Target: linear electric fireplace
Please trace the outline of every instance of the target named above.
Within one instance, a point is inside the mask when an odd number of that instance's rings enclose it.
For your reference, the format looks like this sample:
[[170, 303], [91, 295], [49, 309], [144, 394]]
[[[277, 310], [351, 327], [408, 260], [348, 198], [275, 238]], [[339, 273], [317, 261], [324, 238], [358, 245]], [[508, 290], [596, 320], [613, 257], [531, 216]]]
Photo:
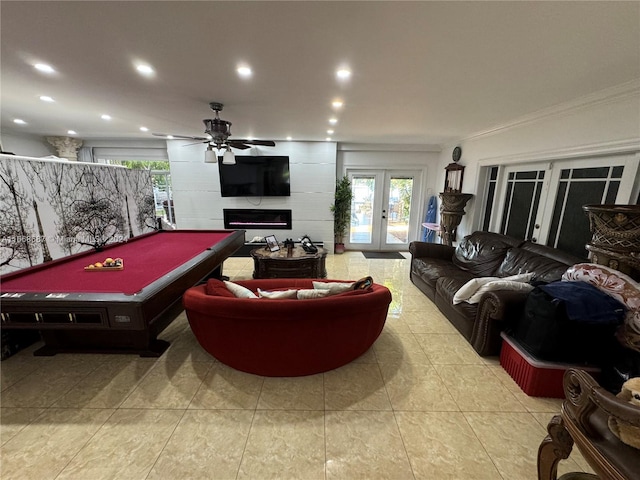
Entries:
[[226, 229], [266, 229], [270, 230], [277, 229], [291, 229], [292, 225], [292, 211], [285, 209], [223, 209], [224, 225]]

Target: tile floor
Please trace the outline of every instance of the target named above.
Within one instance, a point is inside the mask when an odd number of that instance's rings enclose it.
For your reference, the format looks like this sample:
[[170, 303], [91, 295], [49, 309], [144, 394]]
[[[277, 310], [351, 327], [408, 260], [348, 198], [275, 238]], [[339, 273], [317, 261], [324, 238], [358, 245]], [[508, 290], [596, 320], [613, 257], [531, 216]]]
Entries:
[[[295, 378], [267, 378], [238, 372], [218, 362], [199, 347], [182, 313], [161, 335], [173, 344], [161, 358], [151, 359], [134, 356], [84, 355], [31, 356], [36, 345], [1, 363], [1, 479], [161, 480], [242, 479], [348, 480], [419, 479], [535, 480], [537, 447], [546, 434], [546, 423], [560, 408], [560, 400], [527, 397], [500, 366], [497, 358], [480, 358], [437, 309], [409, 280], [409, 260], [367, 260], [357, 251], [327, 258], [329, 278], [355, 279], [368, 275], [391, 289], [393, 297], [385, 329], [373, 347], [355, 362], [324, 374]], [[253, 262], [248, 258], [230, 258], [223, 271], [233, 279], [251, 278]], [[569, 459], [560, 463], [560, 473], [590, 469], [576, 451]]]

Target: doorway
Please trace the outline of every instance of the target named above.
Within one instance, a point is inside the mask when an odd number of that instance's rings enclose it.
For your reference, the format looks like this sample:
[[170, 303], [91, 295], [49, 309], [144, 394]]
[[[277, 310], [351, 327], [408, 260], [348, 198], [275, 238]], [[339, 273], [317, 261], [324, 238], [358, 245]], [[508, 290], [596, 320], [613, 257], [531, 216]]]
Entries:
[[351, 183], [353, 195], [351, 207], [351, 219], [346, 247], [350, 249], [368, 251], [407, 251], [410, 240], [414, 236], [413, 227], [416, 223], [416, 217], [419, 213], [416, 207], [420, 174], [416, 171], [390, 170], [377, 170], [357, 171], [347, 171]]

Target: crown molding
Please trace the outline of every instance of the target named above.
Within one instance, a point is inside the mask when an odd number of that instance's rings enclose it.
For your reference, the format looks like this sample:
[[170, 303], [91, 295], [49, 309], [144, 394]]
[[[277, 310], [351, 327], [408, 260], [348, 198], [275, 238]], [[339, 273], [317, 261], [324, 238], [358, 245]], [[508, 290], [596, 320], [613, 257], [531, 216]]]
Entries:
[[434, 152], [438, 153], [442, 151], [442, 147], [440, 145], [432, 144], [391, 144], [359, 143], [338, 143], [338, 151], [374, 151], [387, 152], [385, 151], [394, 152]]
[[514, 163], [527, 163], [579, 158], [629, 154], [640, 154], [640, 138], [632, 138], [623, 140], [549, 150], [544, 150], [519, 154], [514, 154], [496, 157], [483, 158], [478, 161], [478, 166], [490, 166]]
[[459, 142], [473, 140], [498, 134], [519, 127], [539, 121], [542, 119], [560, 115], [570, 112], [605, 104], [612, 103], [627, 98], [635, 96], [640, 96], [640, 79], [634, 79], [634, 80], [590, 94], [581, 97], [577, 99], [561, 103], [517, 118], [507, 123], [493, 127], [489, 129], [472, 134], [459, 140]]

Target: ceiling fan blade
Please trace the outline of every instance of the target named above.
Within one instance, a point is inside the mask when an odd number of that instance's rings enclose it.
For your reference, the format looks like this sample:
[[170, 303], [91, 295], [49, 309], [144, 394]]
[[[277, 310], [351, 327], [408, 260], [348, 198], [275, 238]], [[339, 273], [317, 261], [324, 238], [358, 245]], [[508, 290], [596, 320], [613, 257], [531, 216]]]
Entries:
[[197, 145], [205, 143], [209, 143], [211, 141], [207, 140], [205, 141], [200, 141], [193, 143], [183, 145], [183, 147]]
[[268, 146], [272, 147], [276, 145], [274, 141], [266, 140], [258, 140], [238, 139], [234, 139], [234, 141], [239, 142], [240, 142], [251, 145], [264, 146]]
[[172, 137], [175, 139], [182, 139], [195, 140], [202, 141], [209, 140], [208, 138], [204, 137], [185, 136], [183, 135], [166, 134], [160, 133], [152, 133], [152, 135], [157, 136], [168, 138], [166, 137]]
[[237, 140], [233, 140], [231, 141], [227, 141], [226, 144], [227, 145], [233, 148], [239, 149], [243, 150], [251, 148], [251, 146], [246, 144], [241, 141]]

